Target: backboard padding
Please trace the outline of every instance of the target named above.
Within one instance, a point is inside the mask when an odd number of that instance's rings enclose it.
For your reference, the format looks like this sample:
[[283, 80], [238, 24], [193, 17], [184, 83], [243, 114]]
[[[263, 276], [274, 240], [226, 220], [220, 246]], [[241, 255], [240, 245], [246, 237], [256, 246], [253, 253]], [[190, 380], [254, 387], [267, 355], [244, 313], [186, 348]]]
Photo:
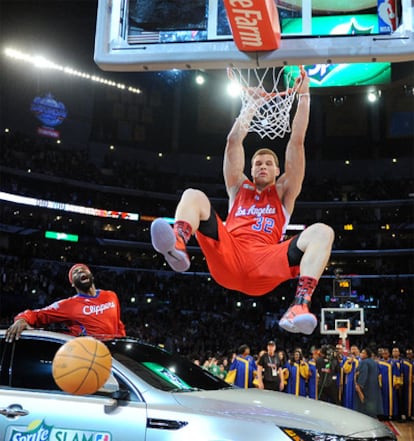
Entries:
[[[376, 8], [360, 11], [330, 12], [325, 15], [311, 6], [312, 0], [294, 1], [278, 1], [282, 30], [282, 41], [279, 49], [274, 51], [248, 53], [239, 51], [233, 41], [221, 0], [205, 0], [205, 21], [200, 17], [200, 1], [183, 3], [197, 7], [197, 13], [190, 30], [185, 24], [192, 13], [186, 10], [181, 23], [178, 9], [183, 1], [161, 0], [98, 0], [98, 7], [94, 59], [103, 70], [122, 71], [134, 71], [184, 69], [219, 69], [234, 65], [241, 68], [309, 64], [349, 63], [383, 61], [409, 61], [414, 59], [413, 14], [414, 7], [411, 0], [396, 0], [399, 6], [398, 28], [382, 35], [377, 19]], [[161, 2], [174, 9], [173, 26], [181, 29], [171, 30], [168, 25], [168, 14], [155, 24], [148, 18], [148, 23], [135, 9], [148, 3]], [[320, 26], [321, 20], [329, 24], [334, 34], [324, 35], [324, 31], [315, 34], [315, 27]], [[359, 3], [354, 1], [340, 0], [334, 4], [343, 4], [343, 10], [347, 5]], [[134, 6], [134, 21], [130, 16], [130, 8]], [[373, 0], [363, 0], [361, 4], [370, 4]], [[286, 4], [291, 4], [291, 10], [287, 9]], [[149, 18], [158, 14], [148, 13]], [[298, 9], [295, 3], [304, 5]]]

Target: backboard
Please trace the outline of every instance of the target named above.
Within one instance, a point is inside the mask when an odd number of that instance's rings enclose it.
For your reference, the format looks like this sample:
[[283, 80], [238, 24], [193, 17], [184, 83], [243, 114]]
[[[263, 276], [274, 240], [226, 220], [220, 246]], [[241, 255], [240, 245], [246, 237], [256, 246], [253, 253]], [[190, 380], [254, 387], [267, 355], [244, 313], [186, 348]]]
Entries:
[[[279, 49], [265, 52], [242, 52], [238, 50], [233, 40], [224, 5], [222, 0], [98, 0], [98, 6], [94, 58], [100, 69], [114, 71], [134, 71], [184, 69], [220, 69], [232, 66], [243, 68], [257, 68], [288, 65], [376, 62], [383, 61], [397, 62], [414, 60], [413, 12], [414, 8], [412, 0], [277, 0], [277, 4], [282, 36]], [[255, 0], [233, 0], [239, 4], [254, 4]]]
[[339, 329], [347, 327], [347, 335], [361, 335], [365, 333], [365, 329], [364, 308], [322, 308], [321, 311], [320, 330], [321, 334], [328, 334], [339, 335], [340, 333]]

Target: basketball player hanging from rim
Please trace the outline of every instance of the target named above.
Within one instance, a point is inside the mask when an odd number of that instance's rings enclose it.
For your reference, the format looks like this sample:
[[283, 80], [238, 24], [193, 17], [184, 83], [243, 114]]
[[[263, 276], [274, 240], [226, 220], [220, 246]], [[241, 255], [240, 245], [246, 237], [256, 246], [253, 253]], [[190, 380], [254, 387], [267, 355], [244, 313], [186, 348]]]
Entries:
[[229, 198], [229, 212], [225, 224], [214, 210], [206, 194], [196, 189], [186, 189], [177, 205], [173, 229], [163, 218], [155, 219], [151, 226], [151, 235], [153, 247], [162, 254], [172, 269], [178, 272], [189, 270], [190, 262], [185, 245], [194, 233], [206, 259], [209, 270], [216, 282], [227, 289], [239, 291], [252, 296], [259, 296], [268, 293], [284, 281], [299, 276], [296, 293], [293, 302], [279, 322], [279, 326], [289, 332], [311, 334], [317, 325], [317, 318], [309, 311], [311, 298], [330, 256], [334, 235], [332, 228], [322, 223], [315, 223], [293, 238], [283, 241], [284, 231], [293, 212], [296, 199], [301, 191], [305, 170], [304, 142], [309, 120], [310, 104], [309, 79], [305, 73], [296, 81], [298, 102], [285, 155], [284, 173], [280, 169], [277, 156], [271, 149], [258, 149], [251, 159], [251, 181], [244, 175], [245, 163], [245, 154], [243, 142], [249, 130], [239, 122], [247, 117], [251, 121], [255, 112], [247, 106], [243, 106], [240, 113], [228, 135], [224, 155], [223, 171], [226, 188]]

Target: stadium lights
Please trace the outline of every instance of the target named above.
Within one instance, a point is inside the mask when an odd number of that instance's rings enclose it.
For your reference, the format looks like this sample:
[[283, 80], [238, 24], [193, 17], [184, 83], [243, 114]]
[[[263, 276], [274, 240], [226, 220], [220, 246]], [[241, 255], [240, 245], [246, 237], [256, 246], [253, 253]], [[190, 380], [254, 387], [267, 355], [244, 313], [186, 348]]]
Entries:
[[233, 98], [238, 97], [240, 96], [241, 88], [240, 84], [236, 81], [232, 80], [231, 79], [227, 87], [227, 92], [229, 96]]
[[205, 82], [205, 77], [201, 74], [197, 74], [196, 78], [195, 79], [196, 83], [199, 85], [203, 85]]
[[335, 107], [339, 107], [343, 105], [344, 104], [346, 100], [346, 96], [334, 96], [330, 98]]
[[113, 87], [132, 93], [137, 94], [141, 93], [140, 89], [117, 82], [83, 72], [69, 66], [65, 66], [59, 65], [41, 56], [33, 56], [11, 48], [6, 48], [4, 51], [5, 55], [16, 60], [22, 61], [30, 63], [37, 68], [44, 69], [50, 69], [59, 71], [65, 74], [76, 76], [81, 78], [100, 83], [106, 86]]
[[7, 201], [18, 204], [28, 205], [34, 207], [39, 207], [67, 212], [106, 218], [110, 218], [124, 220], [139, 221], [141, 216], [137, 213], [125, 212], [83, 206], [55, 201], [33, 198], [0, 191], [0, 200]]
[[75, 234], [67, 234], [69, 233], [51, 231], [47, 230], [49, 231], [45, 231], [44, 236], [45, 238], [50, 239], [66, 241], [74, 242], [78, 242], [79, 240], [79, 236]]
[[413, 97], [414, 95], [414, 86], [410, 85], [404, 85], [403, 88], [404, 92], [407, 97]]
[[369, 102], [373, 103], [377, 101], [381, 96], [381, 90], [378, 90], [372, 89], [368, 91], [368, 93], [367, 97]]

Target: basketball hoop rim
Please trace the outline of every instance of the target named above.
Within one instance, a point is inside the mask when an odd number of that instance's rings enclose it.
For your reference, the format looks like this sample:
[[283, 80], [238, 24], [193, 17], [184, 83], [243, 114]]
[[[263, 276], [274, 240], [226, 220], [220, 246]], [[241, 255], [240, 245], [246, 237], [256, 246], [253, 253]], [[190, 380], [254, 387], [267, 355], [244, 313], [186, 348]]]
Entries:
[[292, 87], [289, 87], [295, 73], [290, 69], [285, 77], [284, 73], [285, 65], [280, 69], [275, 66], [263, 69], [259, 68], [252, 68], [244, 69], [232, 64], [227, 70], [227, 74], [230, 80], [238, 85], [242, 105], [242, 109], [239, 115], [238, 120], [241, 127], [248, 132], [255, 132], [262, 138], [266, 137], [272, 140], [278, 137], [283, 138], [285, 134], [291, 132], [291, 122], [290, 113], [293, 103], [298, 91], [301, 86], [303, 77], [300, 73], [295, 79]]
[[347, 338], [347, 334], [349, 329], [347, 328], [349, 327], [340, 327], [342, 328], [337, 328], [338, 333], [341, 338]]
[[[299, 88], [302, 82], [304, 75], [304, 65], [299, 66], [301, 74], [300, 76], [301, 80], [300, 81], [296, 81], [294, 86], [286, 89], [287, 90], [281, 90], [269, 92], [263, 89], [264, 90], [258, 94], [266, 100], [270, 100], [277, 96], [285, 96], [295, 94]], [[236, 77], [235, 72], [237, 72], [240, 78], [246, 79], [245, 78], [242, 73], [242, 69], [234, 65], [227, 67], [227, 75], [230, 81], [234, 81], [239, 83], [239, 85], [244, 91], [253, 90], [253, 88], [242, 84], [240, 82]], [[257, 74], [258, 70], [264, 70], [263, 79], [269, 70], [270, 69], [280, 69], [280, 72], [277, 77], [276, 84], [274, 79], [274, 85], [278, 84], [281, 74], [286, 66], [279, 67], [275, 67], [271, 68], [248, 68], [244, 70], [249, 71], [253, 71]]]

